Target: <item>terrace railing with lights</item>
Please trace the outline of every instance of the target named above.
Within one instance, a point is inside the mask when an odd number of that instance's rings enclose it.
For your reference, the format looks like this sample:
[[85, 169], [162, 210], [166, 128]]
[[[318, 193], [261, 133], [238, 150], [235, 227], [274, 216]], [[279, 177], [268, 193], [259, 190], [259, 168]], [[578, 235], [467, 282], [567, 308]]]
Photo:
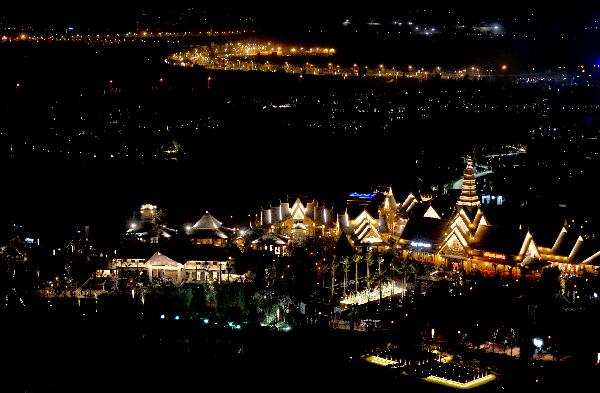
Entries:
[[495, 379], [495, 375], [485, 371], [470, 367], [455, 364], [439, 362], [432, 362], [430, 363], [410, 368], [407, 372], [408, 374], [419, 377], [429, 382], [440, 384], [450, 387], [462, 389], [468, 389], [483, 385]]
[[339, 303], [346, 305], [350, 305], [354, 304], [359, 305], [364, 304], [371, 301], [377, 301], [381, 298], [386, 298], [397, 294], [401, 294], [404, 290], [403, 288], [399, 288], [396, 284], [392, 282], [393, 283], [384, 284], [380, 292], [379, 287], [375, 287], [371, 289], [367, 289], [360, 291], [357, 293], [351, 293], [343, 298]]

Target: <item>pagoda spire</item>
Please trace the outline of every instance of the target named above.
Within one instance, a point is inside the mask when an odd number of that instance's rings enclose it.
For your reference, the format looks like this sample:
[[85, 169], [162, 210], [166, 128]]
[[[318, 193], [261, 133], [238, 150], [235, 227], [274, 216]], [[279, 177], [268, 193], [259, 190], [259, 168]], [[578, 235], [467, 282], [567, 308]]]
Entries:
[[469, 157], [467, 157], [467, 166], [464, 173], [462, 188], [461, 194], [457, 203], [458, 206], [471, 207], [476, 207], [482, 205], [477, 196], [475, 172], [473, 165], [473, 160]]

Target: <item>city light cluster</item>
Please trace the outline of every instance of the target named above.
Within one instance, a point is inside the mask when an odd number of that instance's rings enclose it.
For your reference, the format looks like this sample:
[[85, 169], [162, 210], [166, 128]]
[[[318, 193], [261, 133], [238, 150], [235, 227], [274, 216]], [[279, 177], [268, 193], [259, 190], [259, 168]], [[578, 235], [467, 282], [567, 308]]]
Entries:
[[306, 60], [311, 57], [324, 58], [337, 54], [336, 48], [326, 47], [305, 47], [297, 45], [287, 46], [280, 45], [269, 42], [230, 42], [228, 43], [199, 46], [189, 50], [175, 53], [165, 58], [165, 63], [183, 67], [201, 66], [207, 69], [230, 71], [251, 71], [270, 72], [283, 71], [287, 73], [302, 75], [349, 77], [359, 77], [396, 78], [401, 77], [421, 79], [426, 79], [438, 76], [443, 79], [462, 79], [466, 77], [483, 78], [486, 72], [491, 75], [492, 70], [483, 70], [478, 67], [474, 66], [452, 70], [446, 70], [439, 66], [431, 69], [410, 66], [400, 67], [379, 64], [376, 68], [357, 64], [345, 65], [319, 61], [311, 62]]
[[95, 43], [111, 43], [116, 44], [128, 42], [138, 42], [139, 40], [150, 39], [178, 38], [195, 37], [216, 37], [237, 35], [249, 33], [252, 31], [244, 30], [223, 30], [219, 31], [215, 30], [199, 31], [174, 32], [164, 31], [153, 31], [143, 30], [143, 31], [109, 34], [75, 34], [71, 33], [65, 34], [39, 35], [31, 35], [25, 32], [12, 35], [3, 34], [0, 38], [0, 42], [4, 43], [29, 41], [30, 42], [72, 42]]

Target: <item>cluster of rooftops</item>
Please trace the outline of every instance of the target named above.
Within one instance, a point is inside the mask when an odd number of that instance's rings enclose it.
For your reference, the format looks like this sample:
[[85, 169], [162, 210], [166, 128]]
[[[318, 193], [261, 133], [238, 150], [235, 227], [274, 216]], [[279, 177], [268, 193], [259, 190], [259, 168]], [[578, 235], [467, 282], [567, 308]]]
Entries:
[[142, 205], [141, 218], [128, 229], [127, 235], [146, 243], [159, 243], [183, 236], [188, 239], [185, 246], [177, 246], [177, 250], [191, 250], [190, 245], [241, 249], [250, 248], [266, 250], [282, 255], [291, 243], [311, 239], [320, 241], [325, 245], [335, 245], [332, 250], [351, 248], [353, 252], [380, 251], [393, 246], [407, 253], [431, 256], [436, 262], [479, 261], [497, 265], [523, 267], [554, 265], [566, 271], [596, 271], [600, 261], [600, 244], [563, 222], [551, 227], [544, 222], [494, 224], [494, 210], [481, 204], [477, 194], [474, 168], [471, 160], [467, 160], [461, 193], [457, 201], [445, 206], [442, 200], [425, 198], [410, 192], [402, 202], [396, 201], [391, 187], [373, 194], [368, 203], [347, 205], [342, 212], [337, 212], [331, 207], [327, 207], [314, 200], [304, 202], [299, 197], [292, 203], [285, 201], [261, 210], [256, 219], [243, 227], [228, 228], [207, 211], [194, 225], [178, 232], [157, 221], [156, 206]]

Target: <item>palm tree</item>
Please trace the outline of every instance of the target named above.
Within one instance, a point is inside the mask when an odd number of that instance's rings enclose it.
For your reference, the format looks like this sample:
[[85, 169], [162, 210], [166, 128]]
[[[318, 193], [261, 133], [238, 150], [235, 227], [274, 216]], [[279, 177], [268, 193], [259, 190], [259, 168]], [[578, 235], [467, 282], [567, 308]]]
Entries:
[[381, 273], [381, 265], [383, 265], [385, 261], [381, 256], [377, 258], [377, 272], [380, 273]]
[[321, 271], [321, 276], [322, 280], [321, 287], [324, 288], [325, 282], [325, 276], [326, 272], [330, 269], [330, 263], [329, 263], [325, 261], [323, 263], [322, 261], [320, 268], [319, 268]]
[[358, 290], [358, 266], [362, 259], [362, 257], [358, 254], [357, 254], [353, 257], [353, 261], [355, 264], [355, 278], [354, 282], [355, 286], [355, 291], [357, 294]]
[[399, 270], [403, 273], [402, 282], [402, 286], [403, 290], [402, 292], [402, 296], [403, 298], [406, 292], [407, 280], [407, 275], [415, 275], [417, 270], [417, 268], [413, 261], [405, 259], [403, 259], [399, 267]]
[[381, 269], [382, 265], [385, 261], [383, 257], [379, 256], [381, 257], [378, 257], [377, 261], [378, 265], [378, 274], [381, 275]]
[[413, 280], [416, 286], [417, 277], [419, 270], [419, 265], [413, 260], [411, 260], [407, 262], [407, 268], [406, 272], [411, 275], [413, 276]]
[[372, 278], [372, 282], [374, 283], [378, 283], [379, 291], [379, 304], [381, 304], [383, 287], [383, 284], [388, 281], [388, 278], [385, 271], [378, 270]]
[[390, 262], [389, 268], [388, 271], [390, 274], [392, 282], [394, 283], [392, 287], [392, 297], [395, 293], [394, 294], [395, 285], [395, 276], [396, 274], [400, 274], [402, 272], [401, 268], [400, 261], [399, 259], [393, 258]]
[[498, 337], [500, 328], [498, 328], [492, 331], [492, 352], [495, 353], [495, 346], [497, 338]]
[[335, 273], [339, 264], [335, 259], [328, 265], [330, 272], [331, 270], [331, 296], [333, 300], [334, 293]]
[[512, 358], [513, 354], [513, 348], [517, 340], [516, 339], [516, 333], [514, 329], [512, 328], [510, 328], [507, 335], [507, 342], [509, 346], [510, 344], [510, 355]]
[[385, 262], [384, 258], [380, 256], [380, 257], [377, 258], [378, 267], [377, 272], [377, 280], [379, 287], [380, 296], [379, 298], [379, 302], [381, 302], [382, 294], [382, 281], [384, 277], [383, 273], [381, 268], [383, 263]]
[[370, 252], [368, 253], [367, 254], [365, 259], [366, 263], [366, 277], [367, 289], [371, 290], [370, 289], [370, 267], [374, 262], [372, 258], [372, 254]]
[[[371, 286], [371, 284], [373, 284], [375, 285], [378, 281], [379, 278], [377, 273], [375, 273], [368, 278], [370, 279], [367, 279], [367, 284], [369, 289]], [[381, 291], [380, 293], [380, 299], [381, 297]], [[370, 297], [370, 292], [369, 295]]]
[[343, 294], [345, 295], [346, 294], [346, 290], [348, 279], [348, 274], [351, 262], [348, 256], [346, 256], [341, 260], [342, 269], [344, 273], [343, 290]]

